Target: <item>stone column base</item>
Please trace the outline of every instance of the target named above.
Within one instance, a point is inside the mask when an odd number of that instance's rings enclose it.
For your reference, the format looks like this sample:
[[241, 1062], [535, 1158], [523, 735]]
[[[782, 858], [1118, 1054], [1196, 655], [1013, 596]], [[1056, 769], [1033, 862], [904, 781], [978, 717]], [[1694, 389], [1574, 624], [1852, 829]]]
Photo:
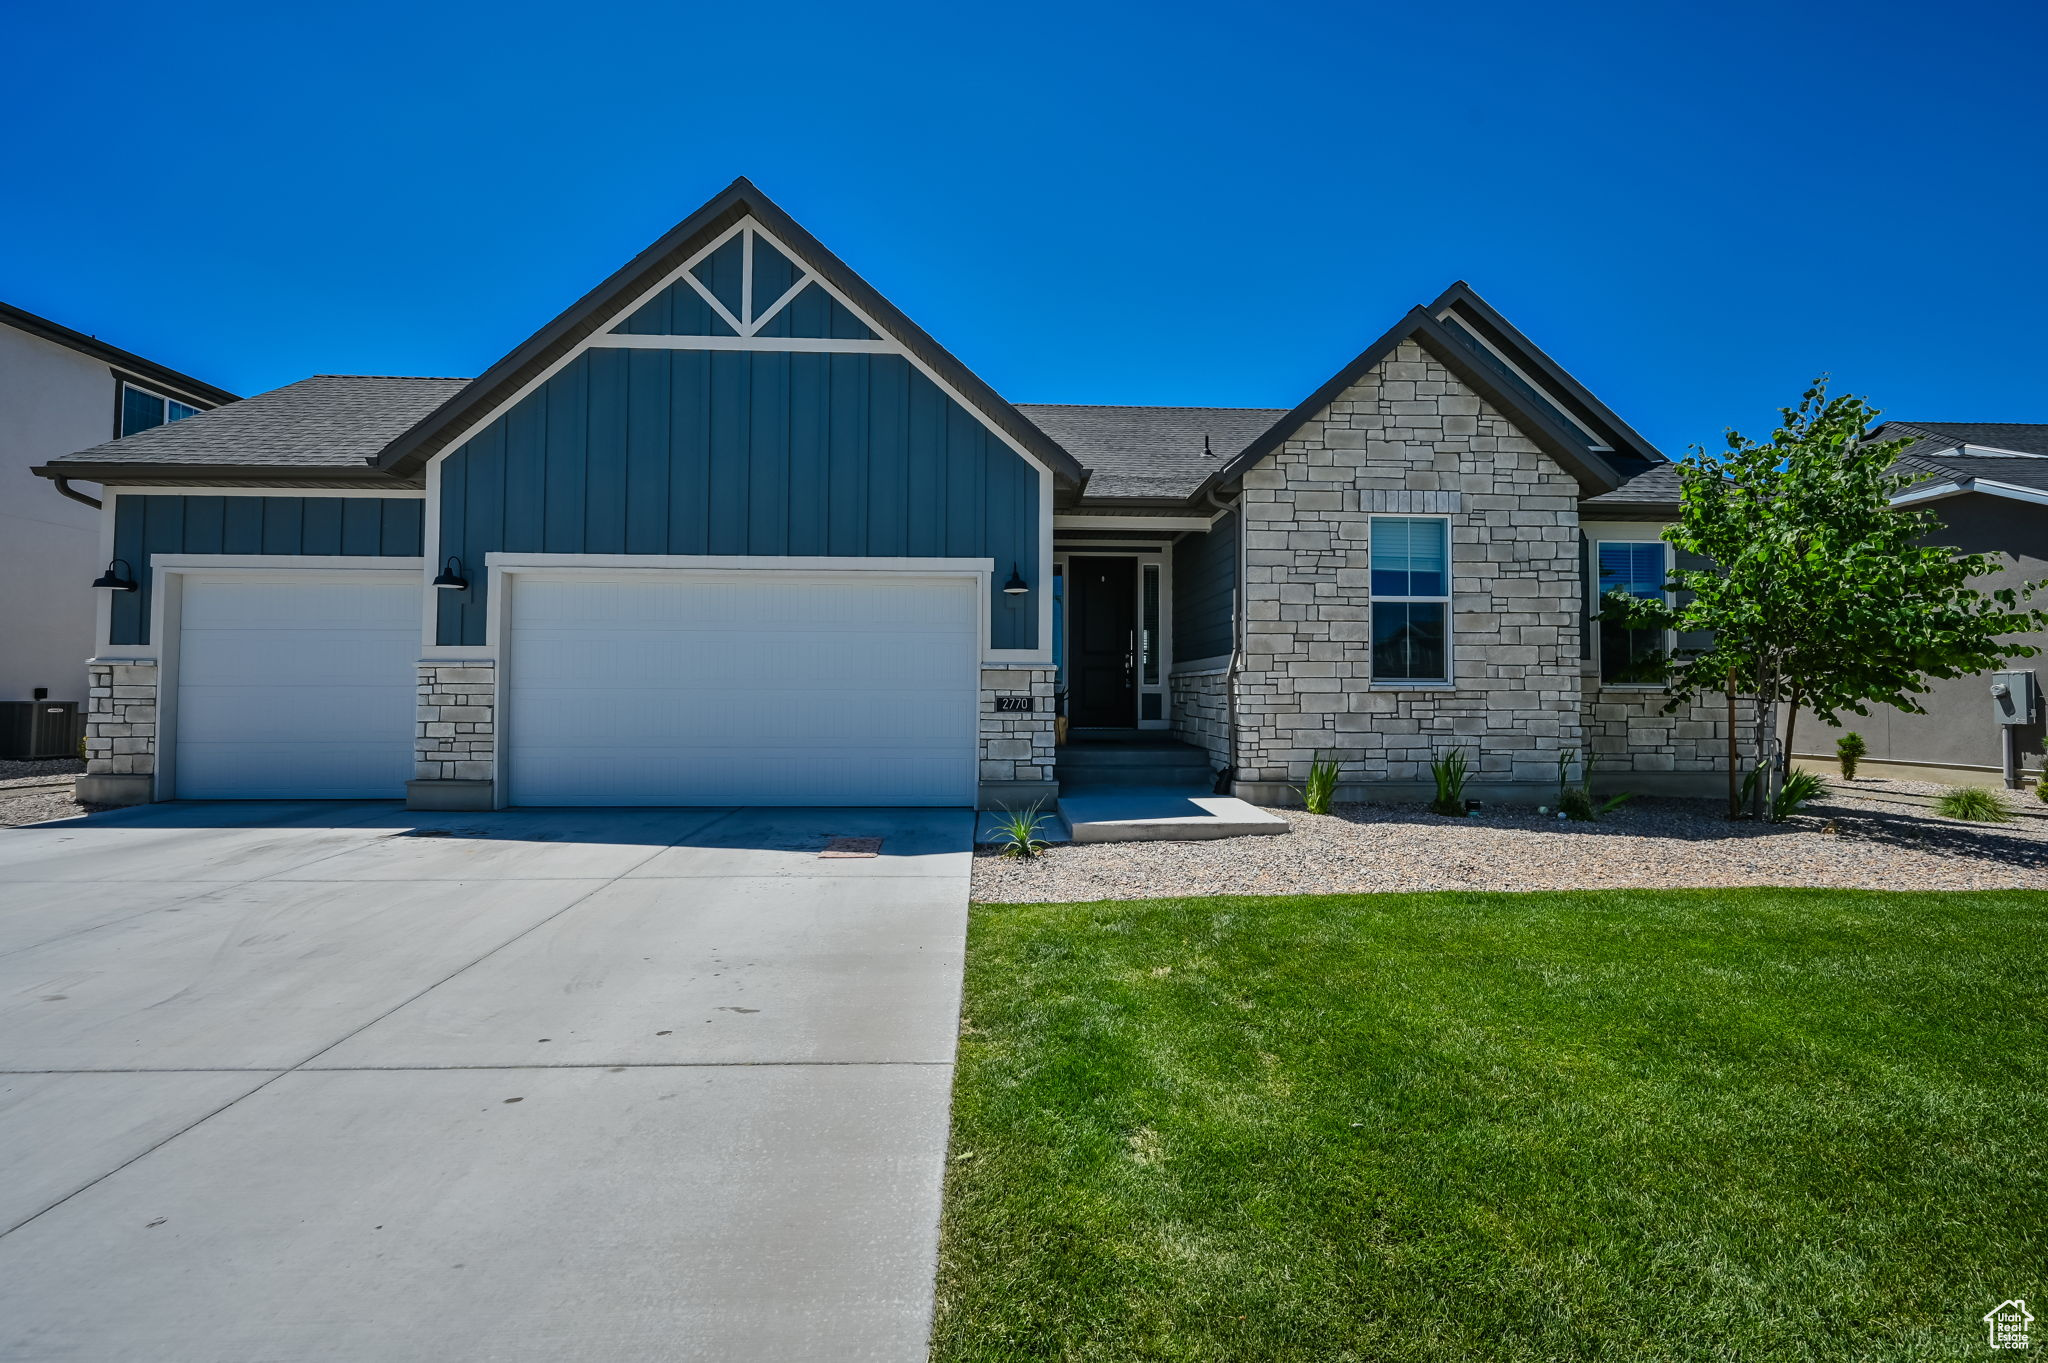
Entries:
[[407, 781], [406, 786], [406, 809], [419, 811], [481, 811], [495, 808], [495, 788], [492, 780], [423, 779]]
[[110, 806], [129, 806], [150, 803], [154, 798], [152, 774], [88, 774], [77, 776], [74, 785], [74, 797], [79, 803]]

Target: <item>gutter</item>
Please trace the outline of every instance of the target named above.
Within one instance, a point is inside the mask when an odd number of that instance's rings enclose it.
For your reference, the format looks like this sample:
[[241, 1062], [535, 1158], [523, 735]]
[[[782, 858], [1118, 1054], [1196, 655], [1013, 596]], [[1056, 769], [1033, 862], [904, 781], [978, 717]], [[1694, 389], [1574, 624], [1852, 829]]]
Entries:
[[102, 500], [78, 491], [71, 486], [68, 477], [61, 475], [52, 475], [56, 491], [63, 496], [98, 510], [103, 508]]
[[177, 463], [55, 461], [29, 469], [32, 474], [57, 481], [79, 479], [108, 485], [189, 486], [200, 496], [206, 487], [319, 488], [388, 488], [394, 490], [417, 490], [424, 486], [424, 479], [405, 479], [357, 465], [236, 465]]

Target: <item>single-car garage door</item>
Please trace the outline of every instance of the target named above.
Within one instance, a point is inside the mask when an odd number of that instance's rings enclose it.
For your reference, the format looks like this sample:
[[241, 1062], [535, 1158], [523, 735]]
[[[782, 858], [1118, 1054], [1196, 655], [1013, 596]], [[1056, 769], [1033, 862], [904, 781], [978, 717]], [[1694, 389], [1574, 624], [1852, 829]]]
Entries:
[[416, 574], [349, 575], [302, 570], [186, 577], [180, 595], [172, 783], [176, 797], [197, 799], [400, 798], [412, 770], [422, 591]]
[[969, 805], [976, 795], [978, 709], [978, 587], [973, 579], [858, 572], [824, 575], [764, 570], [728, 573], [677, 571], [608, 576], [515, 574], [510, 595], [509, 712], [504, 731], [511, 803], [527, 805], [807, 804]]

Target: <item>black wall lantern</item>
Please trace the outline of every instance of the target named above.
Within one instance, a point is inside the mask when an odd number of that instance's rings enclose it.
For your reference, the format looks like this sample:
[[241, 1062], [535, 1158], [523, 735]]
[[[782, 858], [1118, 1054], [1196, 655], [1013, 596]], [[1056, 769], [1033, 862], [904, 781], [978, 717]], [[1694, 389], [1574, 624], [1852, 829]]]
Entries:
[[1030, 589], [1019, 572], [1017, 563], [1013, 562], [1013, 571], [1002, 589], [1006, 594], [1019, 595], [1027, 593]]
[[132, 568], [125, 559], [116, 558], [111, 560], [105, 572], [91, 584], [95, 588], [104, 588], [119, 591], [138, 591], [138, 584], [132, 577], [116, 570], [116, 565], [132, 574]]
[[457, 590], [466, 590], [469, 584], [460, 574], [460, 559], [455, 556], [449, 556], [446, 561], [443, 570], [433, 581], [432, 585], [437, 588]]

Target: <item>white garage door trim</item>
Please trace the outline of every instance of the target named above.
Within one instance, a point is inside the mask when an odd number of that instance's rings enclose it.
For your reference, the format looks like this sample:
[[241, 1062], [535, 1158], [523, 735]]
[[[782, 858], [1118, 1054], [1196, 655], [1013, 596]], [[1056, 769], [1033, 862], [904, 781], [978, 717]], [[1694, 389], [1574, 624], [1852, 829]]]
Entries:
[[[181, 792], [177, 770], [180, 733], [181, 654], [186, 589], [191, 582], [255, 583], [268, 579], [288, 583], [348, 584], [355, 583], [410, 587], [424, 595], [424, 559], [343, 556], [229, 555], [155, 555], [152, 568], [156, 576], [150, 634], [160, 661], [155, 769], [155, 799], [220, 798]], [[384, 798], [402, 798], [404, 777], [410, 774], [416, 721], [410, 705], [400, 738], [408, 755], [404, 773]], [[416, 697], [417, 666], [410, 666], [404, 681], [409, 701]], [[420, 640], [413, 634], [406, 651], [416, 653]], [[416, 622], [420, 613], [415, 605], [407, 619]], [[300, 798], [328, 798], [315, 793]]]
[[[521, 745], [522, 703], [519, 693], [519, 641], [514, 625], [521, 584], [556, 582], [759, 586], [780, 578], [815, 579], [823, 586], [843, 584], [848, 577], [895, 582], [954, 583], [968, 594], [960, 621], [958, 697], [966, 706], [956, 760], [943, 776], [933, 774], [920, 788], [930, 793], [920, 798], [881, 792], [854, 797], [832, 791], [821, 776], [820, 787], [777, 791], [766, 778], [735, 793], [742, 802], [796, 804], [873, 803], [973, 805], [978, 788], [980, 670], [987, 643], [991, 560], [840, 560], [754, 559], [682, 560], [673, 566], [647, 566], [647, 560], [593, 562], [580, 556], [524, 556], [511, 562], [494, 554], [487, 560], [492, 584], [490, 634], [497, 642], [500, 698], [497, 731], [500, 743], [499, 799], [500, 803], [668, 803], [680, 801], [644, 789], [603, 795], [574, 796], [522, 776]], [[687, 800], [712, 802], [713, 797], [693, 793]]]

